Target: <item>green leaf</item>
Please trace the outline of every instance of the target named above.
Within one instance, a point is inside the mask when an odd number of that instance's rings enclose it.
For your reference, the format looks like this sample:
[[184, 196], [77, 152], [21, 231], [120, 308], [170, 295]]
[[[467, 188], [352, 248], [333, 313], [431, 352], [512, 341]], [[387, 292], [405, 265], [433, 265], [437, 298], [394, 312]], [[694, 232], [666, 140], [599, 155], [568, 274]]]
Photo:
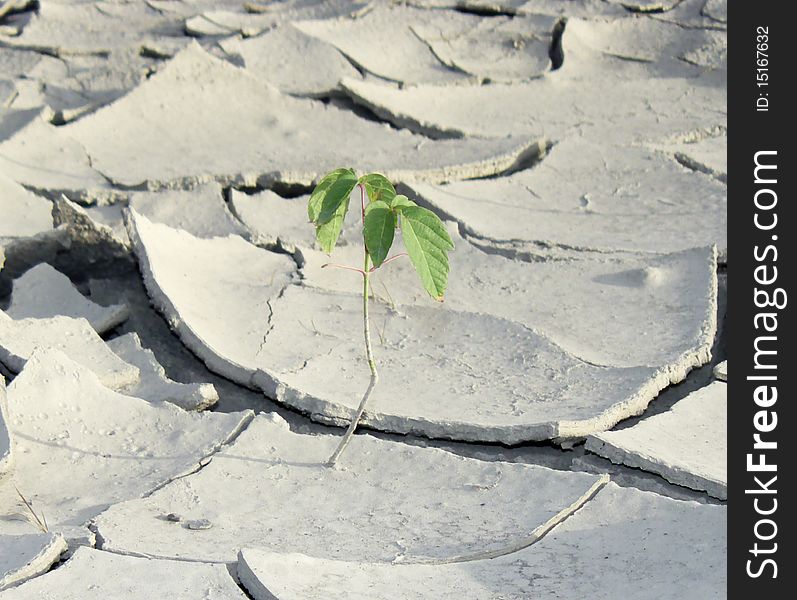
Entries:
[[360, 178], [359, 183], [363, 184], [371, 202], [375, 202], [381, 200], [389, 204], [396, 195], [396, 190], [390, 181], [382, 175], [377, 173], [371, 173]]
[[416, 206], [401, 209], [401, 229], [406, 249], [426, 291], [436, 300], [442, 301], [446, 289], [449, 270], [448, 252], [455, 247], [442, 221], [430, 210]]
[[319, 225], [326, 223], [334, 217], [342, 203], [348, 203], [349, 197], [353, 189], [357, 184], [357, 180], [352, 170], [343, 173], [330, 185], [323, 198], [317, 221]]
[[396, 225], [396, 215], [385, 201], [377, 200], [366, 207], [363, 232], [366, 247], [375, 267], [379, 267], [385, 259], [393, 242]]
[[409, 199], [404, 195], [396, 195], [393, 199], [391, 203], [391, 208], [395, 211], [400, 211], [408, 207], [414, 207], [418, 205], [415, 202]]
[[317, 226], [316, 233], [316, 239], [321, 249], [327, 254], [331, 254], [335, 246], [340, 235], [349, 204], [349, 197], [347, 196], [340, 204], [330, 220]]
[[327, 192], [332, 184], [336, 182], [341, 176], [347, 173], [354, 175], [354, 170], [346, 168], [339, 168], [325, 175], [314, 189], [308, 202], [308, 216], [311, 222], [317, 223], [320, 212], [322, 203]]

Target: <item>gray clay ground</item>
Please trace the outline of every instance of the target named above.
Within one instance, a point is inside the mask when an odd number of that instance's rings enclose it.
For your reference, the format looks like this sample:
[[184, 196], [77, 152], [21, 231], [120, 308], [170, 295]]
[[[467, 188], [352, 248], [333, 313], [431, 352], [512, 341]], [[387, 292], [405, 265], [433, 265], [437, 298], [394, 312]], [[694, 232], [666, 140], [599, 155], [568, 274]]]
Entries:
[[[715, 599], [726, 595], [725, 316], [727, 281], [726, 0], [274, 0], [0, 1], [0, 596], [4, 599], [253, 598], [260, 600], [387, 598]], [[372, 277], [371, 325], [381, 378], [364, 415], [362, 428], [334, 469], [324, 466], [369, 381], [363, 350], [359, 275], [327, 268], [305, 211], [309, 193], [323, 173], [340, 166], [385, 173], [399, 189], [441, 216], [455, 244], [445, 303], [431, 302], [406, 259], [391, 262]], [[357, 266], [363, 258], [358, 210], [352, 210], [331, 261]]]

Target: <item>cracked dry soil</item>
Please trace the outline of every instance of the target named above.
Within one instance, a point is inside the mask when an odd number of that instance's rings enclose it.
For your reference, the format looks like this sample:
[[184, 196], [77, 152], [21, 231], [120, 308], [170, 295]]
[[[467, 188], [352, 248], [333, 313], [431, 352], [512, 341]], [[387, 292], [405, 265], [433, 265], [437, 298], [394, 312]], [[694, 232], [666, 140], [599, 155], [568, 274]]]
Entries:
[[[712, 599], [726, 596], [725, 317], [727, 281], [726, 1], [521, 0], [272, 0], [0, 1], [0, 598], [16, 599], [243, 598], [251, 599], [544, 598]], [[367, 384], [357, 276], [325, 269], [306, 215], [307, 197], [322, 174], [340, 165], [384, 173], [403, 192], [442, 217], [455, 244], [445, 304], [425, 298], [409, 262], [395, 261], [373, 274], [372, 323], [381, 378], [357, 434], [336, 468], [323, 467]], [[358, 222], [347, 220], [334, 261], [356, 264], [363, 251]]]

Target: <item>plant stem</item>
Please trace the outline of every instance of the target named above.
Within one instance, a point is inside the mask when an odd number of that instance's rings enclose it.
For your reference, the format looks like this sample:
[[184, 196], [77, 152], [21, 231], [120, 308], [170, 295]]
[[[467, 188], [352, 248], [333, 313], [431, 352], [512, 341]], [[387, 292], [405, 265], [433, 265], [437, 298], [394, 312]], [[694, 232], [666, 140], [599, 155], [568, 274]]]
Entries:
[[395, 260], [404, 256], [409, 256], [407, 252], [403, 252], [396, 255], [390, 257], [383, 261], [382, 264], [378, 267], [371, 267], [370, 271], [368, 272], [373, 272], [385, 265]]
[[352, 267], [346, 265], [342, 265], [334, 263], [327, 263], [323, 265], [322, 264], [321, 268], [326, 268], [331, 267], [336, 268], [353, 271], [360, 273], [362, 276], [366, 273], [364, 271], [358, 268]]
[[369, 299], [370, 275], [369, 271], [370, 261], [368, 253], [366, 248], [363, 272], [363, 323], [367, 362], [371, 373], [370, 382], [363, 396], [356, 413], [349, 425], [339, 445], [327, 462], [327, 466], [334, 466], [337, 460], [353, 436], [365, 409], [368, 400], [378, 380], [378, 374], [372, 350], [370, 335], [369, 312]]

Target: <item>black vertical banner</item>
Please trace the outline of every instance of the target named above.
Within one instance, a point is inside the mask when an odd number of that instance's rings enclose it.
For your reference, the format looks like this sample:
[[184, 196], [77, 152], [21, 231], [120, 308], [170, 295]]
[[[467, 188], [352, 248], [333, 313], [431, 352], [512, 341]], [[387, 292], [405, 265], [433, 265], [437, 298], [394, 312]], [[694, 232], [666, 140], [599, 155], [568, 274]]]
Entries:
[[793, 558], [796, 542], [792, 512], [796, 510], [794, 468], [797, 457], [797, 421], [793, 391], [797, 377], [791, 351], [796, 340], [791, 302], [797, 302], [794, 287], [795, 194], [793, 181], [797, 178], [793, 113], [796, 107], [793, 61], [795, 40], [787, 16], [788, 2], [729, 0], [728, 191], [729, 210], [728, 345], [729, 362], [728, 453], [729, 499], [728, 555], [729, 599], [765, 598], [771, 600], [796, 597], [797, 571]]

